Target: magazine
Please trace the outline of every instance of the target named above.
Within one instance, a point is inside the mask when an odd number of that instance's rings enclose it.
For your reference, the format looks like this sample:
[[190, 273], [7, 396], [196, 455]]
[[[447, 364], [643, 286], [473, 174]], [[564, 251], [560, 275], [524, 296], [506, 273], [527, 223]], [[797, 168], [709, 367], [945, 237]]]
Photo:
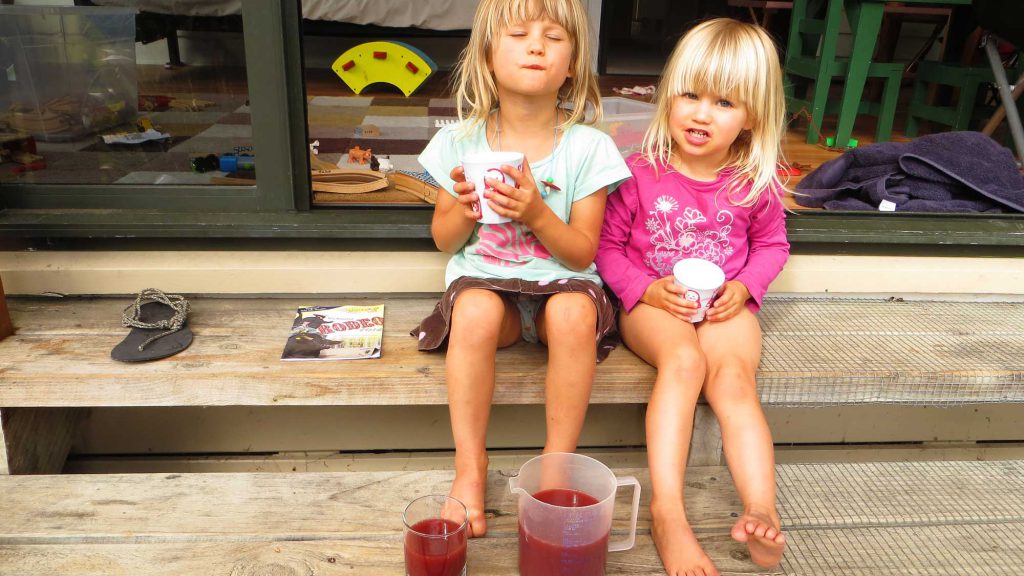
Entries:
[[382, 345], [384, 317], [384, 304], [371, 306], [341, 306], [333, 307], [323, 306], [303, 307], [298, 309], [282, 355], [281, 360], [346, 360], [380, 358]]

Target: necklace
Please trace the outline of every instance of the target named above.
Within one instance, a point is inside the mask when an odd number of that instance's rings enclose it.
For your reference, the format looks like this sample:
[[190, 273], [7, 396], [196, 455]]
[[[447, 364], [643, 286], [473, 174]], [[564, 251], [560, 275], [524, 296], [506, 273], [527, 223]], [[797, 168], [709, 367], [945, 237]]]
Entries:
[[[541, 181], [543, 189], [539, 191], [542, 198], [546, 198], [552, 191], [562, 191], [554, 182], [553, 177], [549, 177]], [[500, 108], [495, 111], [495, 135], [497, 151], [502, 151], [501, 140]], [[557, 110], [553, 124], [553, 132], [551, 152], [551, 164], [554, 165], [555, 161], [555, 153], [557, 146], [557, 139], [558, 129], [557, 125], [558, 115]]]

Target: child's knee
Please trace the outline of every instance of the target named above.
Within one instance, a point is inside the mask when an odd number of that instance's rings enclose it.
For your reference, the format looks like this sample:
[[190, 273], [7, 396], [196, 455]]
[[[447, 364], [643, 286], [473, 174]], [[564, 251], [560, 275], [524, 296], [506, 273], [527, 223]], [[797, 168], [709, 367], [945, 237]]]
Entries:
[[449, 338], [454, 341], [496, 338], [500, 330], [505, 312], [505, 303], [498, 294], [484, 290], [468, 290], [458, 295], [452, 310], [451, 326]]
[[544, 323], [548, 329], [549, 337], [553, 333], [570, 338], [588, 338], [592, 340], [596, 332], [597, 316], [596, 306], [588, 296], [578, 293], [561, 293], [552, 296], [545, 304], [544, 315]]
[[744, 368], [729, 366], [710, 369], [704, 387], [704, 394], [706, 399], [716, 410], [720, 407], [726, 409], [748, 405], [759, 405], [755, 375]]
[[671, 376], [675, 380], [685, 383], [692, 383], [698, 386], [702, 385], [705, 379], [707, 368], [705, 356], [699, 348], [692, 346], [677, 346], [667, 353], [658, 366], [658, 370]]

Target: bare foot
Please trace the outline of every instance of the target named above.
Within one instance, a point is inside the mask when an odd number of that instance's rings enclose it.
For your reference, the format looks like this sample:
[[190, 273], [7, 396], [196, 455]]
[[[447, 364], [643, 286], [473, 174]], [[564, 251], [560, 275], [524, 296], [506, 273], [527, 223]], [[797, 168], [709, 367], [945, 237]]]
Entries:
[[777, 515], [754, 510], [746, 510], [732, 528], [731, 535], [735, 540], [746, 543], [752, 560], [756, 564], [762, 567], [774, 567], [779, 563], [783, 554], [786, 539], [780, 529]]
[[668, 576], [719, 576], [719, 572], [698, 542], [687, 520], [681, 503], [664, 506], [652, 502], [651, 508], [653, 520], [652, 535], [664, 567]]
[[453, 482], [449, 495], [463, 502], [468, 510], [469, 538], [483, 537], [486, 533], [486, 522], [484, 512], [484, 507], [486, 491], [488, 459], [485, 455], [482, 460], [476, 460], [463, 464], [456, 460], [456, 476]]

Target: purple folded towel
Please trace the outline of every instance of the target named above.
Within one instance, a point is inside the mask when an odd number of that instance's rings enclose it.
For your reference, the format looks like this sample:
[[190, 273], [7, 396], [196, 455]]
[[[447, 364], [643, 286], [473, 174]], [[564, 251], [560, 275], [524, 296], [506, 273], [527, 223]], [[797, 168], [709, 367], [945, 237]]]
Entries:
[[1010, 151], [982, 133], [962, 131], [927, 135], [908, 142], [877, 143], [847, 151], [841, 156], [823, 164], [804, 178], [797, 186], [796, 202], [802, 206], [846, 210], [877, 210], [882, 200], [894, 203], [896, 211], [933, 212], [1024, 212], [1024, 179]]

